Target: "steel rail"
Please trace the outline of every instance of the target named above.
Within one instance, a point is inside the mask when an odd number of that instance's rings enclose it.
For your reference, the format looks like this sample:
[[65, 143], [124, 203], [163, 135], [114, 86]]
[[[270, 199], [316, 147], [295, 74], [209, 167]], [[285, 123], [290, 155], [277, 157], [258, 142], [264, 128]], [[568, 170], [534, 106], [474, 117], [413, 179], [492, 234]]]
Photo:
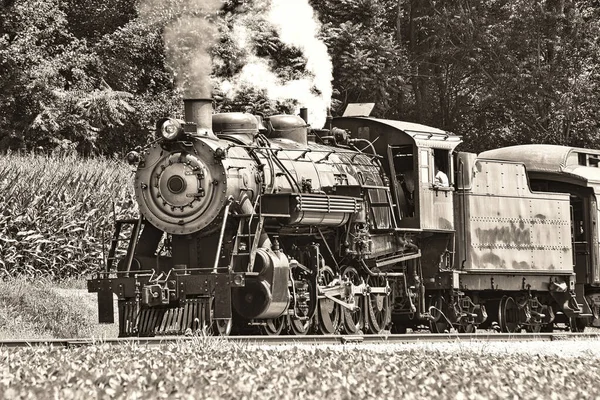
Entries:
[[128, 345], [151, 346], [185, 343], [200, 343], [214, 341], [255, 345], [339, 344], [350, 344], [354, 343], [377, 344], [445, 342], [494, 342], [513, 341], [517, 342], [532, 341], [596, 340], [600, 340], [600, 333], [582, 333], [564, 332], [542, 333], [507, 333], [479, 332], [470, 334], [460, 333], [450, 333], [436, 334], [428, 333], [361, 335], [324, 335], [288, 336], [176, 336], [115, 338], [50, 339], [0, 340], [0, 348], [45, 347], [69, 348], [96, 345]]

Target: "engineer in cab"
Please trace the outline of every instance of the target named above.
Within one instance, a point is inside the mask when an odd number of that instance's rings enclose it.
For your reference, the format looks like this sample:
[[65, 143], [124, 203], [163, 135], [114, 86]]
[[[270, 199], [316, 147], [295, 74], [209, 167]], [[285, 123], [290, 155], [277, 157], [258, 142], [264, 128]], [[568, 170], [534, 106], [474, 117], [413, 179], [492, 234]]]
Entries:
[[435, 165], [435, 169], [434, 186], [447, 188], [448, 186], [449, 188], [449, 180], [447, 175], [443, 171], [439, 169], [437, 162]]

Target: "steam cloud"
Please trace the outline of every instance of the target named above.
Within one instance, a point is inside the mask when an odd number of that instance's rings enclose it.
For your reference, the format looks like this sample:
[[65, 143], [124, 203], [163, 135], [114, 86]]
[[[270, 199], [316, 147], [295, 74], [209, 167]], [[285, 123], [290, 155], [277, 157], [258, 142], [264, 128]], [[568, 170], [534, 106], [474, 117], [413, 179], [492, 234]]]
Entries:
[[175, 73], [175, 81], [179, 88], [183, 89], [185, 97], [191, 98], [212, 97], [212, 83], [210, 77], [212, 70], [212, 62], [210, 54], [211, 47], [218, 38], [218, 31], [215, 25], [211, 22], [210, 17], [215, 15], [222, 6], [222, 2], [218, 0], [146, 0], [141, 3], [139, 12], [141, 17], [150, 22], [164, 20], [168, 21], [164, 31], [164, 38], [168, 63]]
[[[308, 0], [255, 0], [248, 5], [247, 13], [236, 15], [232, 32], [237, 46], [242, 52], [244, 66], [240, 72], [230, 80], [217, 82], [221, 91], [229, 98], [233, 98], [247, 87], [265, 91], [270, 100], [296, 100], [300, 106], [309, 107], [309, 122], [316, 127], [323, 127], [332, 94], [332, 63], [324, 43], [318, 39], [320, 25]], [[212, 97], [213, 82], [211, 76], [213, 63], [210, 54], [211, 47], [219, 38], [218, 30], [211, 20], [222, 7], [222, 0], [142, 0], [139, 9], [140, 17], [149, 22], [167, 22], [164, 32], [167, 60], [174, 72], [176, 85], [183, 90], [186, 97]], [[258, 57], [253, 40], [253, 23], [265, 19], [272, 25], [283, 43], [300, 51], [306, 60], [305, 71], [299, 79], [285, 81], [274, 73], [268, 60]]]
[[[306, 70], [313, 76], [312, 83], [319, 94], [315, 100], [321, 100], [320, 109], [326, 116], [326, 111], [331, 101], [332, 93], [332, 62], [325, 44], [318, 37], [320, 26], [312, 8], [307, 0], [273, 0], [269, 16], [270, 21], [276, 26], [281, 40], [285, 43], [301, 50], [307, 60]], [[324, 116], [321, 122], [325, 122]]]
[[[257, 0], [249, 13], [238, 18], [233, 30], [237, 46], [246, 51], [245, 67], [230, 81], [221, 82], [220, 88], [229, 97], [233, 97], [247, 86], [266, 91], [268, 97], [273, 100], [282, 100], [295, 99], [300, 105], [309, 107], [309, 122], [318, 129], [324, 125], [332, 94], [332, 62], [325, 45], [318, 37], [320, 25], [308, 0]], [[257, 56], [252, 40], [252, 23], [265, 16], [275, 29], [281, 41], [285, 44], [301, 51], [306, 60], [305, 75], [299, 79], [284, 81], [274, 73], [268, 61]]]

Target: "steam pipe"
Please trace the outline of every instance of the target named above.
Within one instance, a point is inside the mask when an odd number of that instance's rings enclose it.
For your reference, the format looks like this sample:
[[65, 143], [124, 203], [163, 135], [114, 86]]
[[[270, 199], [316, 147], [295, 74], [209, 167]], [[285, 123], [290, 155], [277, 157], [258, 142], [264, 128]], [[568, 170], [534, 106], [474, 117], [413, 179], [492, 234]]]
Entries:
[[370, 269], [364, 260], [365, 259], [361, 259], [360, 261], [363, 267], [368, 274], [373, 277], [401, 277], [405, 276], [405, 274], [401, 272], [375, 272]]
[[[254, 208], [250, 200], [246, 194], [240, 201], [240, 208], [242, 213], [250, 215], [255, 213]], [[263, 230], [260, 234], [259, 241], [259, 246], [262, 248], [271, 248], [272, 244], [267, 234]]]
[[333, 117], [331, 113], [331, 109], [329, 106], [327, 109], [327, 115], [325, 124], [324, 129], [326, 129], [331, 130], [333, 125]]

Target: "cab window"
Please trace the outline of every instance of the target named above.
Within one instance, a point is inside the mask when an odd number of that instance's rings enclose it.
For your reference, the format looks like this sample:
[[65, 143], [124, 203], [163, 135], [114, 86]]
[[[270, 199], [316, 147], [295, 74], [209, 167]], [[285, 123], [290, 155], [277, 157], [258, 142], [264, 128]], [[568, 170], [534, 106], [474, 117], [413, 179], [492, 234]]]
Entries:
[[450, 187], [452, 182], [451, 179], [451, 174], [449, 158], [449, 151], [441, 149], [434, 149], [433, 153], [434, 157], [433, 164], [433, 186], [442, 187]]

